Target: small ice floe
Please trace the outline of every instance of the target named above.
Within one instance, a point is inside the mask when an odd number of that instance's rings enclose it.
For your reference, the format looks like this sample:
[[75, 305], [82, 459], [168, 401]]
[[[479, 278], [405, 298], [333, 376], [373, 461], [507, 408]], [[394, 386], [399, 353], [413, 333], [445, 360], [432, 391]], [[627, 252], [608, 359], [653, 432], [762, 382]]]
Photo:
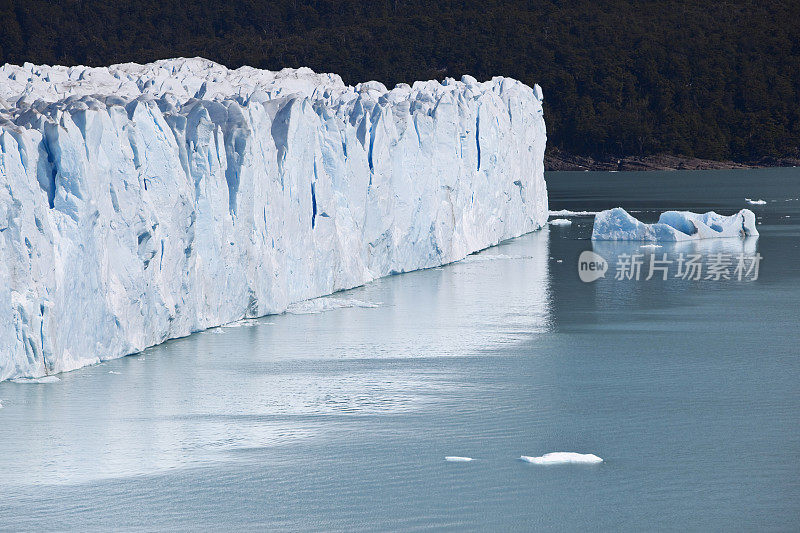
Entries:
[[119, 375], [121, 375], [120, 372], [118, 372], [111, 370], [113, 371], [109, 371], [108, 374]]
[[552, 452], [539, 457], [525, 456], [520, 456], [521, 460], [529, 463], [541, 465], [570, 464], [597, 464], [603, 462], [603, 459], [596, 455], [592, 454], [583, 454], [572, 452]]
[[232, 328], [247, 327], [251, 327], [259, 325], [259, 322], [253, 319], [248, 318], [245, 318], [220, 326], [222, 328]]
[[364, 301], [353, 298], [343, 298], [323, 297], [294, 303], [288, 306], [285, 313], [294, 314], [318, 314], [327, 311], [345, 308], [378, 308], [379, 304]]
[[2, 400], [0, 400], [0, 409], [4, 408], [3, 407]]
[[51, 375], [37, 378], [17, 378], [10, 380], [15, 383], [28, 384], [43, 384], [59, 382], [60, 378]]
[[469, 457], [459, 456], [446, 456], [444, 461], [451, 462], [469, 462], [473, 461], [473, 458]]
[[768, 202], [762, 199], [758, 199], [754, 200], [749, 198], [745, 198], [745, 200], [748, 204], [753, 205], [764, 205]]
[[469, 255], [458, 262], [462, 264], [466, 263], [481, 262], [485, 261], [502, 260], [527, 259], [532, 259], [532, 256], [518, 255], [494, 254], [481, 253]]
[[572, 224], [572, 221], [568, 219], [562, 218], [558, 218], [549, 221], [550, 226], [551, 225], [562, 226], [567, 226]]
[[653, 249], [657, 248], [661, 248], [663, 246], [656, 244], [643, 244], [645, 245], [640, 245], [640, 248], [649, 248]]
[[557, 216], [555, 217], [574, 216], [589, 216], [598, 214], [598, 211], [575, 211], [569, 210], [563, 209], [565, 210], [549, 211], [549, 217]]

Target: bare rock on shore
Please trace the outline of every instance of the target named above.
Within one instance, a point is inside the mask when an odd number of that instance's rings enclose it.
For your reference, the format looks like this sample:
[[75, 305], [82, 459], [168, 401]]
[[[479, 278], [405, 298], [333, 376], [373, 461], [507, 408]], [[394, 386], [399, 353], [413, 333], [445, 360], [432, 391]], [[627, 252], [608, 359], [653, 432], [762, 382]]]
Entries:
[[558, 150], [554, 150], [545, 154], [545, 171], [636, 171], [665, 170], [701, 170], [724, 169], [737, 169], [796, 166], [800, 165], [800, 158], [794, 157], [775, 158], [771, 157], [749, 162], [719, 161], [666, 154], [643, 156], [608, 157], [596, 158], [589, 156], [572, 155]]

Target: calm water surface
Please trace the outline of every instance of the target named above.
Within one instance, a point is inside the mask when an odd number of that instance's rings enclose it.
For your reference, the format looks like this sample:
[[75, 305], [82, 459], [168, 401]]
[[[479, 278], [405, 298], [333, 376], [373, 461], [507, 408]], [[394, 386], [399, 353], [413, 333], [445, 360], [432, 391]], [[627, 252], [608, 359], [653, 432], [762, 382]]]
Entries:
[[[611, 265], [605, 278], [586, 285], [577, 276], [577, 255], [590, 249], [591, 217], [575, 217], [571, 226], [555, 226], [506, 243], [450, 266], [391, 277], [335, 296], [332, 310], [315, 314], [312, 307], [204, 332], [128, 357], [66, 374], [53, 384], [0, 384], [0, 529], [156, 530], [235, 529], [366, 530], [408, 529], [699, 530], [796, 530], [800, 517], [800, 174], [796, 168], [752, 171], [645, 173], [549, 173], [551, 208], [594, 211], [620, 205], [651, 222], [664, 209], [716, 210], [728, 214], [747, 206], [759, 216], [761, 236], [754, 242], [720, 241], [680, 248], [643, 249], [636, 243], [595, 246]], [[756, 281], [614, 280], [614, 263], [619, 253], [762, 254]], [[554, 451], [593, 452], [606, 460], [600, 465], [535, 466], [516, 460], [521, 455], [539, 455]], [[445, 463], [449, 454], [476, 458], [472, 463]], [[744, 197], [768, 201], [763, 207], [746, 205]]]

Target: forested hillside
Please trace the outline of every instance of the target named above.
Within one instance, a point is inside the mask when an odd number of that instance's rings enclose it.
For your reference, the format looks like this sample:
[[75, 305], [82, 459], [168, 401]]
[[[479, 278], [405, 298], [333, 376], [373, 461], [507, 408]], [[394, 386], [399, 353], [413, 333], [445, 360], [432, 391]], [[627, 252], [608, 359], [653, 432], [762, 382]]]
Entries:
[[174, 56], [203, 56], [234, 68], [246, 64], [271, 69], [304, 66], [340, 74], [348, 84], [377, 78], [388, 85], [420, 79], [458, 77], [466, 72], [482, 80], [500, 74], [543, 86], [550, 144], [570, 153], [590, 155], [639, 155], [666, 153], [715, 159], [751, 160], [768, 156], [797, 155], [800, 144], [800, 4], [797, 0], [696, 2], [683, 0], [539, 1], [479, 0], [425, 2], [418, 0], [246, 0], [174, 2], [162, 0], [119, 1], [83, 0], [0, 0], [0, 62], [104, 65], [126, 61], [145, 62]]

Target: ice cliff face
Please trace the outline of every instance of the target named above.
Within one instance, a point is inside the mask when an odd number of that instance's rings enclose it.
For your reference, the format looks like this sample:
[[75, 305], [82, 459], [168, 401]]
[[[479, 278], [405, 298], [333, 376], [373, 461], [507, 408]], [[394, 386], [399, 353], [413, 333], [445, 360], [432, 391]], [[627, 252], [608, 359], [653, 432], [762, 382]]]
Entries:
[[281, 312], [291, 303], [357, 286], [380, 276], [443, 264], [543, 225], [547, 218], [547, 199], [543, 173], [545, 134], [540, 90], [503, 77], [480, 83], [469, 77], [400, 85], [390, 91], [377, 81], [346, 87], [338, 76], [303, 69], [272, 72], [243, 67], [234, 71], [202, 59], [173, 59], [146, 65], [125, 64], [104, 68], [5, 65], [0, 70], [0, 379], [50, 374], [133, 353], [166, 340], [242, 318]]

